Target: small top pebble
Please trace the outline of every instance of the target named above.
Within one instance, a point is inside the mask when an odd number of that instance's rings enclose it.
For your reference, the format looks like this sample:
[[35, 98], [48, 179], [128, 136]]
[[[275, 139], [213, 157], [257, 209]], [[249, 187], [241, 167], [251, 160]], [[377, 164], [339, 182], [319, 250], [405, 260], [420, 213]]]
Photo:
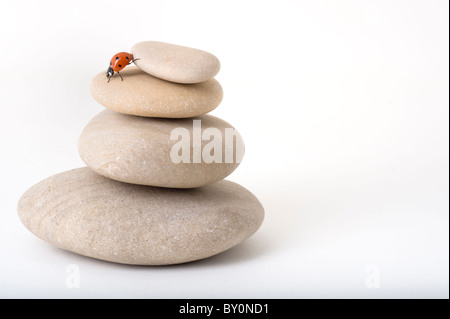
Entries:
[[173, 82], [189, 84], [190, 83], [198, 83], [206, 81], [214, 77], [220, 71], [220, 63], [218, 59], [210, 53], [196, 49], [167, 43], [152, 41], [144, 41], [136, 44], [132, 47], [131, 52], [136, 60], [135, 64], [145, 72], [161, 79]]

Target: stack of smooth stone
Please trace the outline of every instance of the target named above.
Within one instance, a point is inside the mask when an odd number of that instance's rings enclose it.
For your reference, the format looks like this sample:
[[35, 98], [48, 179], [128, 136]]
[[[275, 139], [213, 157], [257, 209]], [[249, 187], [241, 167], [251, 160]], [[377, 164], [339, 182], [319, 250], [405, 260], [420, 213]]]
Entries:
[[93, 78], [90, 92], [98, 102], [107, 108], [92, 119], [83, 131], [79, 141], [79, 154], [87, 166], [58, 174], [42, 181], [30, 188], [19, 201], [18, 212], [22, 223], [38, 237], [68, 251], [95, 258], [118, 263], [144, 265], [163, 265], [187, 262], [206, 258], [222, 252], [244, 241], [259, 229], [264, 217], [264, 209], [255, 196], [238, 184], [224, 180], [239, 164], [243, 154], [243, 142], [236, 130], [228, 123], [216, 117], [205, 115], [219, 105], [223, 96], [222, 88], [214, 78], [220, 68], [220, 63], [214, 55], [204, 51], [160, 42], [147, 41], [136, 44], [131, 51], [136, 61], [136, 66], [129, 66], [120, 72], [123, 82], [116, 74], [108, 84], [104, 71]]

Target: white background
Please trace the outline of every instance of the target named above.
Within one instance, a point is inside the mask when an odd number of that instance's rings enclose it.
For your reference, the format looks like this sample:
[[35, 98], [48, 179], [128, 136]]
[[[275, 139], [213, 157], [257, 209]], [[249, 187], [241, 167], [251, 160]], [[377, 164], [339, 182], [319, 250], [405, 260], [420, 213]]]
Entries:
[[[115, 297], [186, 298], [190, 297], [343, 298], [449, 297], [449, 215], [448, 211], [449, 65], [449, 1], [360, 1], [19, 1], [1, 0], [0, 21], [0, 256], [0, 298], [27, 297]], [[89, 82], [94, 75], [106, 69], [113, 53], [130, 50], [132, 44], [145, 40], [156, 40], [189, 46], [212, 52], [221, 60], [222, 68], [217, 78], [224, 88], [224, 101], [213, 113], [234, 125], [241, 133], [246, 143], [246, 155], [242, 164], [229, 178], [248, 188], [260, 199], [266, 210], [266, 218], [261, 230], [245, 243], [225, 253], [203, 261], [170, 267], [135, 267], [102, 262], [60, 250], [36, 238], [20, 224], [16, 211], [17, 200], [30, 186], [51, 175], [83, 165], [77, 153], [77, 140], [83, 128], [94, 115], [102, 110], [89, 94]], [[80, 270], [80, 288], [70, 289], [65, 286], [71, 263]], [[379, 289], [367, 286], [379, 274]]]

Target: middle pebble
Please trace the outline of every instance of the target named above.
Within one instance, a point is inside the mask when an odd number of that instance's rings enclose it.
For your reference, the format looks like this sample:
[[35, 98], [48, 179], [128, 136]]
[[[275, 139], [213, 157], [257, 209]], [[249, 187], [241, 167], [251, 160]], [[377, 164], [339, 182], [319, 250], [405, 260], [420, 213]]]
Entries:
[[95, 100], [107, 108], [117, 112], [148, 117], [177, 118], [185, 118], [197, 116], [205, 114], [216, 108], [222, 100], [223, 96], [223, 91], [218, 81], [211, 79], [204, 82], [193, 84], [182, 84], [170, 82], [154, 77], [142, 71], [136, 67], [127, 67], [121, 73], [123, 77], [123, 81], [118, 77], [113, 77], [110, 82], [107, 81], [104, 72], [100, 73], [92, 80], [90, 88], [91, 93]]
[[79, 153], [84, 162], [93, 170], [101, 175], [116, 180], [136, 184], [174, 188], [189, 188], [202, 186], [221, 180], [233, 172], [239, 164], [244, 154], [244, 146], [241, 136], [230, 124], [218, 118], [208, 115], [185, 119], [172, 119], [150, 118], [127, 115], [105, 110], [92, 119], [90, 123], [86, 126], [79, 140]]

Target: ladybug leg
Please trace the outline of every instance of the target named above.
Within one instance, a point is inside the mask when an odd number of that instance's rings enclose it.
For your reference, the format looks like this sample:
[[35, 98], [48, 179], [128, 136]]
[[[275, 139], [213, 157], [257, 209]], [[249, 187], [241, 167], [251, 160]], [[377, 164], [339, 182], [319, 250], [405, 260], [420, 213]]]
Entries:
[[123, 78], [119, 72], [116, 73], [120, 76], [120, 77], [123, 82]]
[[128, 64], [128, 65], [135, 62], [137, 60], [139, 60], [139, 58], [134, 58], [136, 59], [132, 59]]

